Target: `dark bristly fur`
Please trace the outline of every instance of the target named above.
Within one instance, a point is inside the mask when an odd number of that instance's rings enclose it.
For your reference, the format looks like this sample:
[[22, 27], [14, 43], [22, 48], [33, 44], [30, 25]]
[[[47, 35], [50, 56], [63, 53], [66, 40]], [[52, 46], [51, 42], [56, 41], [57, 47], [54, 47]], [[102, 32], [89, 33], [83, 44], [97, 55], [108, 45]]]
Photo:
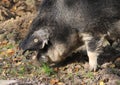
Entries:
[[[64, 59], [72, 53], [83, 45], [85, 45], [87, 52], [89, 58], [90, 70], [96, 70], [97, 66], [97, 58], [102, 51], [103, 45], [105, 39], [111, 42], [118, 41], [118, 44], [120, 44], [119, 40], [120, 38], [120, 0], [43, 0], [42, 4], [41, 4], [38, 16], [34, 19], [31, 25], [30, 30], [28, 34], [21, 44], [20, 47], [24, 50], [34, 50], [38, 51], [38, 59], [42, 57], [47, 57], [53, 62], [59, 62]], [[37, 37], [38, 41], [36, 44], [33, 40]]]

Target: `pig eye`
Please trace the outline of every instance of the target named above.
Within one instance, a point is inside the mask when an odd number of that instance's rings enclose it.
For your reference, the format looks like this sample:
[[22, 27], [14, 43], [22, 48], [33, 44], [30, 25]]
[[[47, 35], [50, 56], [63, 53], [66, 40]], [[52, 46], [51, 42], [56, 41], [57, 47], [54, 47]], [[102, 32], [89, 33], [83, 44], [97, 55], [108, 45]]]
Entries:
[[35, 44], [36, 43], [39, 41], [36, 37], [34, 40]]

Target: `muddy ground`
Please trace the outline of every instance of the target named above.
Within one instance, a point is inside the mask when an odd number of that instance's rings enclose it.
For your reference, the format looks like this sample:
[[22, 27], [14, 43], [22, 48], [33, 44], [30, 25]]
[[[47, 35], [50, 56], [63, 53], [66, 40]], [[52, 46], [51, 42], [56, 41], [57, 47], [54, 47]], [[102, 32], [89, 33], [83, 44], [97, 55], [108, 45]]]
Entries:
[[24, 55], [22, 55], [22, 51], [20, 50], [19, 50], [18, 46], [20, 42], [25, 36], [26, 35], [29, 28], [30, 24], [35, 16], [36, 16], [41, 0], [0, 0], [0, 85], [6, 84], [15, 85], [120, 85], [120, 56], [118, 51], [114, 51], [114, 49], [108, 47], [109, 51], [110, 52], [106, 51], [104, 52], [106, 53], [101, 56], [98, 61], [100, 65], [98, 71], [96, 72], [92, 72], [88, 71], [88, 60], [87, 56], [80, 52], [76, 53], [75, 53], [64, 61], [59, 65], [54, 67], [50, 67], [46, 64], [43, 63], [41, 64], [37, 61], [35, 57], [36, 53], [31, 52]]

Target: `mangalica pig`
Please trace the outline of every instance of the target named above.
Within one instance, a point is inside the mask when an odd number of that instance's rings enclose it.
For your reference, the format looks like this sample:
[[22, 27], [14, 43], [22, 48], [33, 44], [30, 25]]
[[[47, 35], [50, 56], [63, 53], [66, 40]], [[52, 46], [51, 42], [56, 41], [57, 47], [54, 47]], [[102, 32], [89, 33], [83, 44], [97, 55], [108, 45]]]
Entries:
[[42, 58], [46, 58], [48, 63], [49, 61], [54, 63], [59, 62], [63, 60], [70, 55], [79, 48], [83, 46], [84, 44], [89, 60], [90, 70], [94, 70], [94, 72], [97, 68], [97, 60], [99, 56], [103, 51], [103, 46], [104, 40], [106, 40], [111, 44], [115, 41], [117, 41], [119, 45], [120, 43], [119, 41], [120, 37], [120, 0], [43, 0], [41, 5], [39, 9], [39, 13], [33, 21], [30, 27], [30, 29], [27, 35], [23, 41], [21, 42], [20, 47], [25, 51], [30, 50], [37, 51], [38, 53], [37, 57], [40, 61]]

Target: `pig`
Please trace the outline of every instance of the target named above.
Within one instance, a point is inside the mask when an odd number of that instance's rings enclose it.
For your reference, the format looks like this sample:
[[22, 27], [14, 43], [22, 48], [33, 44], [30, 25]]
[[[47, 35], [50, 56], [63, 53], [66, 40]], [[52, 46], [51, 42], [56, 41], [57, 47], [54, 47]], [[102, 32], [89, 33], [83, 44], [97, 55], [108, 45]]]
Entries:
[[31, 24], [30, 29], [24, 40], [21, 42], [20, 46], [25, 52], [28, 50], [35, 51], [39, 52], [37, 56], [38, 60], [46, 60], [44, 61], [49, 62], [56, 63], [62, 61], [72, 54], [72, 53], [81, 49], [78, 48], [84, 47], [85, 51], [86, 50], [89, 60], [89, 67], [91, 71], [96, 71], [98, 63], [98, 58], [103, 51], [104, 45], [103, 46], [104, 40], [106, 40], [111, 44], [111, 46], [114, 41], [118, 41], [118, 44], [120, 44], [119, 40], [120, 38], [120, 1], [118, 0], [43, 0], [41, 5], [40, 6], [38, 14]]

